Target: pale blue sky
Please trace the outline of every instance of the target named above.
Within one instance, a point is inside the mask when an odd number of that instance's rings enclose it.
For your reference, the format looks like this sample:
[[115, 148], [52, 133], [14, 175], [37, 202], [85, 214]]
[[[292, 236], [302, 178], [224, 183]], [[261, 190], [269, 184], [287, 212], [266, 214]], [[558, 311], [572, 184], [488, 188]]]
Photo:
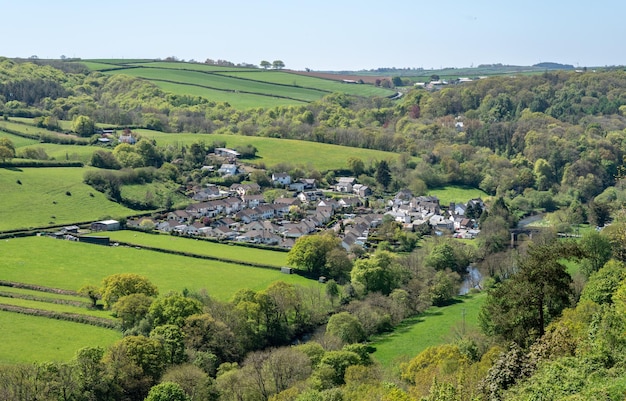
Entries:
[[322, 70], [357, 70], [384, 67], [404, 67], [417, 68], [466, 67], [492, 63], [527, 65], [549, 61], [584, 66], [626, 65], [626, 2], [622, 0], [598, 0], [593, 2], [549, 0], [501, 1], [489, 0], [443, 0], [428, 2], [417, 0], [360, 1], [352, 0], [274, 0], [169, 1], [123, 0], [94, 1], [46, 0], [0, 0], [0, 8], [3, 17], [0, 26], [0, 56], [54, 58], [62, 56], [88, 58], [162, 58], [173, 56], [187, 60], [225, 59], [236, 63], [245, 62], [258, 65], [261, 60], [283, 60], [287, 68]]

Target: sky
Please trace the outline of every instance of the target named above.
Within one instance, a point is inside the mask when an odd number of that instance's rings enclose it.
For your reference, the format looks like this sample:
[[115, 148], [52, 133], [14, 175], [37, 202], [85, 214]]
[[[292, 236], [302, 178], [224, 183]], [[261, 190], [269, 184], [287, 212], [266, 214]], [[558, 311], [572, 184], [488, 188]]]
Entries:
[[191, 1], [133, 0], [83, 1], [61, 0], [0, 0], [0, 7], [3, 17], [0, 26], [0, 56], [49, 58], [76, 57], [84, 59], [101, 58], [135, 58], [162, 59], [172, 56], [185, 61], [225, 60], [258, 65], [263, 60], [281, 60], [289, 70], [356, 71], [388, 67], [435, 69], [450, 67], [461, 68], [487, 64], [530, 65], [542, 62], [555, 62], [582, 67], [626, 65], [626, 0], [567, 1], [553, 0], [498, 1], [494, 0], [443, 0], [428, 2], [417, 0], [333, 0], [219, 0]]

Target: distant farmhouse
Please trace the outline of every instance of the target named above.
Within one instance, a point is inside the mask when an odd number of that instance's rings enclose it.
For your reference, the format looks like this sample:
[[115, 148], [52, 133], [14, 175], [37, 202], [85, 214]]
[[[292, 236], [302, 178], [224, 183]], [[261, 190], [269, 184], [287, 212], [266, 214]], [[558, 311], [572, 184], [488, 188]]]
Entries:
[[91, 224], [91, 230], [96, 231], [115, 231], [120, 229], [120, 222], [116, 220], [103, 220], [101, 221], [95, 222]]

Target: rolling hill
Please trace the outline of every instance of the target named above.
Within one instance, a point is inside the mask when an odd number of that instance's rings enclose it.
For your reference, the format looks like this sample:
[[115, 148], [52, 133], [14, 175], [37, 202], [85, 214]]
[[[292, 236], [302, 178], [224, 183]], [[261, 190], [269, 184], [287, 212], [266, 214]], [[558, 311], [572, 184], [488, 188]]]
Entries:
[[368, 84], [348, 84], [343, 82], [341, 75], [334, 79], [314, 77], [285, 70], [268, 70], [238, 67], [227, 67], [195, 63], [140, 60], [88, 60], [80, 62], [93, 71], [97, 71], [108, 75], [123, 74], [148, 80], [164, 90], [179, 95], [194, 95], [218, 102], [226, 102], [236, 108], [270, 107], [282, 105], [304, 104], [318, 100], [328, 94], [338, 92], [361, 96], [393, 96], [395, 91]]

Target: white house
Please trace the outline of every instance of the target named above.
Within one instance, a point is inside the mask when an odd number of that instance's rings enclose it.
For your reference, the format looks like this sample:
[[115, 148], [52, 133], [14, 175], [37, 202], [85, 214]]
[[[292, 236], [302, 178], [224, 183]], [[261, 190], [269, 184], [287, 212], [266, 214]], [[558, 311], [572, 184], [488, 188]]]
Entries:
[[274, 186], [279, 185], [286, 186], [291, 184], [291, 178], [289, 174], [285, 173], [273, 173], [272, 176], [272, 181]]
[[218, 171], [218, 173], [224, 176], [225, 175], [236, 175], [238, 171], [238, 167], [234, 164], [224, 163], [226, 164], [222, 164]]

